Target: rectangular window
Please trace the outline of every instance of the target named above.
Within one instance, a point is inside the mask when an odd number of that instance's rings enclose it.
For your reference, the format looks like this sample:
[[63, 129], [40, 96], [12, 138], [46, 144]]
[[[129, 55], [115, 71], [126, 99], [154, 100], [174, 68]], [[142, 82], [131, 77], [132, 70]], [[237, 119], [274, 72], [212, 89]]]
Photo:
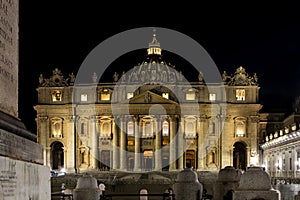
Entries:
[[212, 93], [210, 94], [209, 95], [209, 100], [211, 101], [215, 101], [216, 99], [216, 94]]
[[236, 97], [237, 101], [245, 101], [245, 89], [237, 89], [236, 92]]
[[128, 121], [127, 128], [127, 132], [128, 136], [134, 136], [134, 125], [132, 121], [130, 121], [129, 123]]
[[133, 92], [128, 92], [127, 95], [127, 99], [129, 99], [133, 97], [134, 96]]
[[186, 96], [186, 100], [195, 100], [195, 93], [187, 93]]
[[63, 100], [62, 99], [62, 92], [60, 90], [56, 90], [52, 92], [52, 101], [55, 102]]
[[162, 93], [162, 97], [163, 97], [167, 99], [169, 99], [169, 93]]
[[87, 102], [87, 94], [81, 94], [81, 101], [85, 102], [86, 100]]
[[101, 100], [104, 101], [109, 101], [110, 99], [110, 94], [108, 93], [102, 93], [101, 96]]
[[169, 136], [169, 125], [167, 121], [164, 121], [163, 124], [163, 130], [162, 135], [165, 136]]

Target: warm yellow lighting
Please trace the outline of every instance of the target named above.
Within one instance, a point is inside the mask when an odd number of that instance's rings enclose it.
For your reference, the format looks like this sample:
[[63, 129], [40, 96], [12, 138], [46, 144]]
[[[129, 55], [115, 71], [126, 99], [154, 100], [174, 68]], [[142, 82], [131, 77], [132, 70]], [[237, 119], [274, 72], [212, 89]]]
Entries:
[[216, 94], [212, 93], [210, 94], [209, 95], [209, 100], [211, 101], [215, 101], [216, 99]]
[[195, 93], [187, 93], [186, 96], [186, 100], [195, 100]]
[[284, 135], [283, 134], [283, 130], [280, 130], [280, 136]]
[[286, 134], [289, 133], [289, 129], [287, 128], [285, 128], [285, 132]]
[[167, 99], [169, 99], [169, 93], [162, 93], [162, 97], [163, 97]]
[[133, 97], [135, 95], [131, 92], [128, 92], [127, 95], [127, 99], [129, 99]]
[[160, 55], [161, 55], [161, 49], [159, 48], [149, 48], [148, 50], [147, 48], [148, 54], [149, 55], [153, 54]]
[[87, 94], [81, 94], [81, 101], [87, 101]]
[[237, 131], [237, 136], [241, 137], [244, 136], [244, 131], [239, 129]]
[[58, 91], [53, 91], [52, 96], [52, 100], [53, 102], [60, 101], [61, 101], [61, 97], [62, 95], [61, 91], [57, 90]]
[[144, 151], [144, 157], [152, 157], [153, 153], [152, 151], [148, 150], [146, 151]]
[[237, 89], [236, 92], [236, 100], [239, 101], [244, 101], [245, 99], [245, 89]]
[[102, 93], [101, 96], [101, 100], [105, 101], [109, 101], [110, 99], [110, 94], [104, 93]]

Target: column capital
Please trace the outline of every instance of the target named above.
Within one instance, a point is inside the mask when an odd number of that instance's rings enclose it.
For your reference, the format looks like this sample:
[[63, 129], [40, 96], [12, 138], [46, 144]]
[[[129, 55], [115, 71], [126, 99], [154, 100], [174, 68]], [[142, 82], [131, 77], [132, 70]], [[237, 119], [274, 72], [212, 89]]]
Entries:
[[176, 122], [176, 118], [177, 119], [180, 117], [178, 115], [169, 115], [170, 122]]
[[47, 116], [40, 116], [38, 117], [41, 122], [44, 122], [48, 120], [50, 118]]
[[100, 117], [96, 115], [90, 115], [89, 118], [90, 120], [95, 121]]
[[74, 122], [75, 118], [77, 120], [79, 120], [79, 116], [77, 117], [74, 115], [68, 115], [70, 116], [66, 116], [65, 119], [69, 122]]

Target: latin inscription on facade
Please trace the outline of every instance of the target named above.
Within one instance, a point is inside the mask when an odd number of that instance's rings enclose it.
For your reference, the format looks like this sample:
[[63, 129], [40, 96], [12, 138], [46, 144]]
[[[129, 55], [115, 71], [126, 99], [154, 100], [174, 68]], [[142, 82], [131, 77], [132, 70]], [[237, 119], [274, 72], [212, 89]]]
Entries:
[[0, 86], [0, 110], [16, 117], [18, 117], [18, 12], [18, 0], [0, 0]]

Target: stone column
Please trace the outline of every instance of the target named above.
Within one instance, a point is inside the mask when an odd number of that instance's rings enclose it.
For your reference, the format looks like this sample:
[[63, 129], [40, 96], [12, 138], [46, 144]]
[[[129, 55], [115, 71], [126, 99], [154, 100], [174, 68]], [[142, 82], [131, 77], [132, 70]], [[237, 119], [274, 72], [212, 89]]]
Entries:
[[[155, 170], [157, 171], [161, 171], [162, 169], [162, 153], [161, 149], [162, 139], [162, 125], [163, 119], [162, 121], [159, 117], [155, 122], [155, 131], [156, 135], [155, 142]], [[159, 122], [157, 121], [160, 120]]]
[[178, 140], [178, 168], [179, 170], [183, 170], [185, 167], [185, 161], [183, 155], [184, 157], [184, 153], [186, 149], [185, 148], [184, 131], [184, 118], [181, 118], [181, 121], [179, 123], [180, 126], [178, 128], [178, 136], [177, 134]]
[[[48, 138], [50, 137], [51, 133], [49, 133], [49, 120], [48, 116], [41, 116], [37, 119], [39, 119], [38, 124], [38, 143], [40, 143], [43, 147], [43, 153], [44, 161], [44, 165], [51, 167], [50, 164], [50, 160], [47, 159], [47, 152], [46, 147], [51, 144], [47, 144]], [[47, 134], [42, 134], [42, 133], [46, 133]]]
[[[46, 165], [51, 168], [52, 168], [51, 163], [51, 147], [47, 147], [45, 148], [46, 154]], [[74, 169], [71, 168], [70, 170], [72, 171]], [[69, 172], [69, 169], [68, 170]]]
[[112, 128], [113, 133], [112, 146], [113, 144], [112, 149], [113, 153], [112, 166], [113, 169], [118, 169], [120, 165], [119, 160], [119, 155], [118, 138], [118, 127], [115, 120], [113, 120], [113, 130]]
[[[218, 125], [217, 124], [218, 130], [217, 130], [219, 138], [218, 143], [218, 150], [219, 148], [218, 155], [218, 168], [221, 169], [223, 168], [223, 163], [227, 163], [225, 162], [229, 159], [226, 159], [223, 146], [224, 141], [223, 136], [225, 132], [221, 129], [223, 129], [223, 121], [225, 118], [225, 116], [221, 113], [216, 116], [217, 117], [217, 121]], [[248, 155], [247, 158], [249, 158]], [[225, 127], [225, 124], [224, 125]]]
[[245, 165], [246, 169], [249, 165], [250, 167], [250, 160], [251, 154], [250, 150], [251, 150], [249, 146], [247, 146], [245, 147], [247, 160], [246, 161], [246, 167]]
[[[67, 160], [65, 164], [66, 164], [65, 167], [68, 172], [75, 172], [75, 166], [74, 151], [75, 153], [74, 144], [75, 146], [74, 142], [75, 130], [74, 125], [75, 127], [75, 116], [71, 115], [73, 116], [69, 116], [65, 119], [67, 119], [67, 123], [66, 124], [68, 132], [65, 135], [66, 138], [67, 136], [67, 144], [68, 150], [66, 153]], [[50, 153], [49, 156], [50, 158]]]
[[135, 158], [134, 163], [134, 171], [136, 172], [141, 171], [141, 155], [140, 148], [141, 150], [140, 137], [141, 132], [140, 134], [139, 124], [139, 120], [138, 117], [135, 117], [134, 120], [134, 126], [135, 130], [134, 128], [135, 140], [135, 149], [134, 160]]
[[123, 116], [122, 118], [121, 116], [120, 121], [121, 119], [120, 123], [121, 127], [119, 128], [121, 129], [120, 132], [120, 170], [124, 170], [124, 172], [127, 168], [127, 160], [126, 143], [126, 120]]
[[206, 153], [204, 149], [204, 136], [207, 134], [203, 134], [207, 132], [204, 129], [207, 118], [203, 116], [202, 116], [198, 118], [197, 126], [198, 140], [197, 151], [197, 155], [198, 163], [197, 170], [203, 170], [204, 168], [204, 160]]
[[98, 168], [97, 164], [98, 162], [98, 136], [96, 132], [96, 116], [90, 116], [89, 125], [90, 136], [91, 140], [90, 139], [91, 145], [91, 150], [90, 150], [92, 155], [91, 158], [91, 167], [94, 169]]
[[176, 138], [176, 118], [173, 116], [171, 116], [170, 119], [170, 159], [169, 157], [170, 161], [169, 171], [170, 169], [170, 171], [175, 170], [176, 170], [176, 143], [177, 145]]

